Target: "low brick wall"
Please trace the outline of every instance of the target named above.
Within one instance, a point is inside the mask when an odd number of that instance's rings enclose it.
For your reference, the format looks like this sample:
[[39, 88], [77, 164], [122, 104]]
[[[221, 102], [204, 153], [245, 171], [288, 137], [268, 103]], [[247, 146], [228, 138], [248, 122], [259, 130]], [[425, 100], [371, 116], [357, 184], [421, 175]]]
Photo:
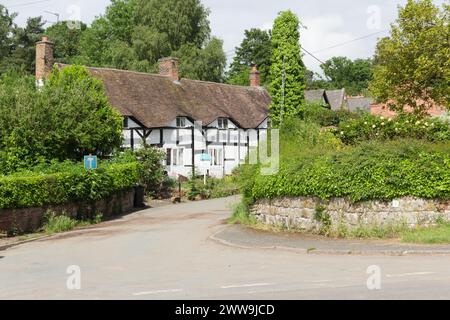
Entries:
[[317, 231], [327, 223], [333, 230], [343, 226], [350, 230], [363, 226], [380, 227], [404, 224], [410, 227], [434, 225], [440, 219], [450, 221], [450, 201], [429, 200], [413, 198], [404, 198], [388, 202], [374, 201], [355, 203], [345, 199], [333, 199], [326, 201], [314, 198], [280, 198], [276, 199], [258, 201], [251, 207], [251, 214], [255, 216], [259, 223], [291, 229], [310, 231]]
[[73, 218], [81, 219], [93, 217], [100, 212], [105, 217], [109, 217], [129, 212], [134, 209], [135, 189], [129, 189], [117, 193], [105, 199], [94, 202], [83, 202], [71, 203], [63, 205], [52, 205], [35, 208], [7, 209], [0, 209], [0, 231], [3, 232], [18, 234], [33, 232], [41, 228], [44, 222], [44, 216], [47, 211], [52, 211], [59, 215], [64, 214]]

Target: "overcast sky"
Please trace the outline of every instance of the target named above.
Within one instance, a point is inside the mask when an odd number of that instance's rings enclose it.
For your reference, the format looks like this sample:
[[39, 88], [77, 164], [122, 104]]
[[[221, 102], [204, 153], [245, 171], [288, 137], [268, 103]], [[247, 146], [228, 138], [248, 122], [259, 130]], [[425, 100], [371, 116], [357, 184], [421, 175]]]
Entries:
[[[229, 59], [233, 57], [235, 47], [239, 45], [243, 38], [243, 31], [254, 27], [267, 29], [271, 28], [273, 21], [281, 10], [291, 9], [298, 15], [306, 29], [301, 29], [301, 45], [316, 57], [322, 61], [334, 56], [346, 56], [352, 58], [365, 58], [373, 56], [375, 46], [378, 38], [387, 35], [389, 26], [395, 19], [397, 15], [397, 6], [406, 4], [406, 0], [317, 0], [313, 1], [301, 0], [202, 0], [205, 6], [211, 9], [210, 21], [213, 35], [224, 40], [224, 48]], [[110, 0], [0, 0], [0, 2], [12, 11], [19, 13], [18, 23], [23, 24], [28, 17], [41, 15], [50, 23], [56, 20], [55, 16], [44, 11], [58, 12], [63, 20], [80, 17], [82, 21], [89, 23], [97, 16], [103, 13]], [[319, 62], [309, 55], [305, 54], [304, 60], [308, 68], [320, 72]], [[446, 0], [433, 0], [439, 5]]]

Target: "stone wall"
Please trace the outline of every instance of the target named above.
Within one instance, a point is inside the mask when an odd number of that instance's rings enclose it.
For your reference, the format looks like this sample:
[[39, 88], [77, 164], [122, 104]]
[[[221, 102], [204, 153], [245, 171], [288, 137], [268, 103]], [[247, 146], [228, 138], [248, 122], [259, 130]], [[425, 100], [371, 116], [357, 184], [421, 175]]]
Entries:
[[33, 232], [41, 228], [44, 222], [44, 217], [47, 211], [55, 212], [58, 216], [64, 214], [73, 218], [79, 219], [86, 218], [91, 218], [100, 213], [105, 217], [109, 217], [129, 212], [135, 207], [135, 189], [130, 189], [119, 192], [107, 198], [94, 202], [83, 202], [71, 203], [63, 205], [52, 205], [34, 208], [8, 209], [0, 209], [0, 232], [4, 232], [18, 234]]
[[409, 227], [419, 226], [428, 226], [434, 224], [441, 219], [450, 221], [450, 201], [428, 200], [413, 198], [404, 198], [388, 202], [374, 201], [355, 203], [345, 199], [333, 199], [326, 201], [315, 198], [280, 198], [269, 200], [258, 200], [251, 209], [251, 214], [255, 216], [258, 222], [269, 225], [290, 229], [309, 231], [319, 231], [326, 223], [332, 229], [344, 227], [350, 230], [363, 226], [382, 227], [398, 225], [402, 224]]

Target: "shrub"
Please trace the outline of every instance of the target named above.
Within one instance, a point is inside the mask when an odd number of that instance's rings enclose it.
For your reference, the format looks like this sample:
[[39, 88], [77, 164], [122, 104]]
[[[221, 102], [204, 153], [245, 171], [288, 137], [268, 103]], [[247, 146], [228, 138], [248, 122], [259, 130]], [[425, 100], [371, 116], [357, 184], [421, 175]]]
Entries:
[[45, 223], [43, 228], [44, 228], [45, 233], [50, 234], [65, 232], [72, 230], [76, 227], [78, 223], [77, 220], [71, 218], [65, 215], [57, 215], [53, 212], [48, 212], [45, 217], [46, 222]]
[[355, 144], [362, 141], [371, 140], [390, 140], [400, 138], [405, 138], [424, 139], [433, 142], [450, 140], [450, 122], [439, 118], [425, 118], [410, 114], [402, 114], [392, 119], [366, 114], [358, 119], [352, 119], [341, 123], [335, 133], [345, 144]]
[[164, 172], [164, 168], [162, 164], [165, 157], [164, 152], [160, 150], [147, 145], [140, 149], [135, 152], [139, 165], [139, 176], [140, 182], [146, 189], [146, 193], [153, 196], [157, 194], [162, 190], [163, 184], [165, 177]]
[[[101, 165], [98, 170], [86, 171], [82, 165], [76, 164], [65, 163], [63, 164], [55, 165], [55, 168], [50, 167], [47, 172], [33, 171], [22, 172], [7, 176], [0, 176], [0, 209], [11, 208], [16, 208], [37, 207], [45, 205], [54, 205], [67, 203], [73, 201], [95, 201], [109, 196], [115, 192], [132, 187], [139, 181], [138, 174], [138, 168], [136, 163], [120, 164], [109, 164]], [[62, 171], [53, 171], [58, 167]]]
[[268, 176], [256, 175], [251, 183], [247, 183], [244, 187], [252, 189], [243, 191], [253, 199], [283, 197], [311, 196], [327, 199], [335, 197], [347, 197], [356, 202], [366, 200], [389, 200], [401, 197], [410, 196], [426, 198], [450, 199], [450, 144], [433, 144], [411, 140], [400, 140], [384, 143], [375, 141], [363, 143], [356, 147], [350, 147], [339, 151], [325, 152], [321, 155], [310, 153], [291, 162], [283, 162], [278, 175]]
[[351, 119], [356, 119], [360, 118], [362, 114], [360, 113], [351, 112], [346, 110], [342, 110], [334, 111], [330, 109], [326, 108], [319, 104], [310, 103], [306, 105], [303, 117], [303, 120], [307, 122], [312, 122], [321, 126], [321, 127], [325, 127], [338, 126], [341, 122], [350, 120]]

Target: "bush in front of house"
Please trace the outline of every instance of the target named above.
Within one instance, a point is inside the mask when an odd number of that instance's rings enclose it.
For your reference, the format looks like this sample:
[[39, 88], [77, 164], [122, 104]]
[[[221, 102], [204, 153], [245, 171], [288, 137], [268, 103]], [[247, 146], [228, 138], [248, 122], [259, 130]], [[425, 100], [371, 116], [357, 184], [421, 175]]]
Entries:
[[307, 122], [312, 122], [317, 124], [323, 127], [328, 127], [337, 126], [341, 123], [353, 119], [357, 119], [361, 117], [363, 113], [357, 112], [352, 112], [342, 109], [343, 110], [334, 111], [328, 108], [324, 107], [320, 104], [316, 103], [307, 103], [304, 108], [302, 119]]
[[434, 142], [450, 140], [450, 122], [443, 119], [426, 117], [422, 117], [412, 114], [402, 114], [392, 119], [368, 114], [364, 114], [359, 118], [341, 122], [335, 133], [345, 144], [356, 144], [362, 141], [371, 140], [390, 140], [400, 138], [422, 139]]
[[62, 164], [56, 164], [48, 166], [45, 170], [24, 171], [8, 176], [0, 176], [0, 209], [5, 209], [35, 207], [39, 207], [45, 205], [55, 205], [68, 203], [74, 201], [95, 201], [109, 196], [116, 192], [134, 187], [139, 180], [138, 164], [134, 162], [128, 163], [110, 163], [102, 165], [96, 170], [86, 171], [82, 165], [67, 162]]

